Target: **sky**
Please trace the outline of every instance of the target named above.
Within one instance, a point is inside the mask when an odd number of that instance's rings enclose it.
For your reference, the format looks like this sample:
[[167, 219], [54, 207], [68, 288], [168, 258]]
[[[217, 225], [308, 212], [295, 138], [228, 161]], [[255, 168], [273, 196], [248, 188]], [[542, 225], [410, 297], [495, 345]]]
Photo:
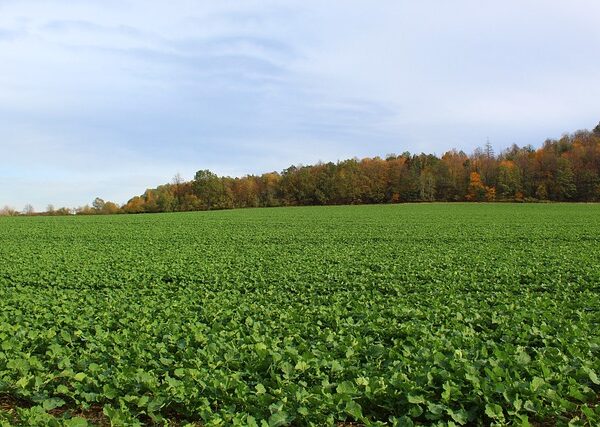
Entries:
[[196, 170], [209, 169], [221, 175], [237, 176], [282, 170], [291, 165], [409, 152], [442, 154], [453, 147], [468, 153], [489, 141], [497, 151], [512, 144], [540, 146], [545, 139], [597, 125], [600, 118], [600, 3], [596, 0], [450, 0], [343, 0], [154, 1], [150, 0], [0, 0], [0, 204], [22, 209], [29, 202], [40, 212], [49, 204], [72, 207], [90, 203], [97, 196], [120, 203], [151, 188], [170, 181], [177, 172], [191, 180]]

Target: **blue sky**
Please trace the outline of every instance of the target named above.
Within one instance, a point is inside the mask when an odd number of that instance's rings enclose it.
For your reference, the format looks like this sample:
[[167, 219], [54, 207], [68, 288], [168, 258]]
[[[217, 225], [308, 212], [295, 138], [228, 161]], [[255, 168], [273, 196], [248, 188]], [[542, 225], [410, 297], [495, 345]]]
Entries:
[[220, 174], [236, 176], [282, 169], [292, 165], [409, 151], [441, 154], [454, 147], [469, 152], [489, 139], [497, 150], [513, 143], [540, 145], [544, 139], [582, 128], [592, 128], [600, 119], [600, 2], [593, 0], [418, 1], [282, 1], [184, 1], [114, 0], [58, 1], [0, 0], [0, 204], [21, 208], [28, 202], [41, 211], [49, 204], [75, 206], [91, 202], [96, 195], [121, 203], [150, 187], [170, 181], [175, 172], [190, 180], [196, 170], [208, 168]]

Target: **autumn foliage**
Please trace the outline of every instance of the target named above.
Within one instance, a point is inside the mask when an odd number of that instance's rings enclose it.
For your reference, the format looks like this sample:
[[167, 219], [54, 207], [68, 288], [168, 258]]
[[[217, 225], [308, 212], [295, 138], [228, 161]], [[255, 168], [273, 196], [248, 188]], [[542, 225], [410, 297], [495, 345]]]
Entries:
[[251, 175], [239, 178], [219, 177], [207, 171], [200, 171], [195, 180], [180, 184], [175, 198], [176, 187], [170, 184], [146, 191], [142, 196], [131, 199], [123, 208], [128, 212], [145, 212], [277, 206], [416, 202], [423, 201], [471, 201], [475, 202], [508, 201], [600, 201], [600, 132], [581, 131], [557, 140], [547, 140], [541, 148], [513, 146], [496, 156], [488, 145], [470, 155], [453, 150], [440, 156], [406, 153], [379, 158], [351, 159], [338, 162], [321, 163], [310, 166], [291, 166], [280, 173], [272, 172], [258, 176]]
[[146, 191], [119, 208], [109, 202], [85, 209], [80, 208], [79, 213], [128, 213], [161, 212], [257, 207], [307, 205], [370, 204], [433, 201], [470, 201], [475, 202], [508, 201], [600, 201], [600, 126], [593, 131], [579, 131], [556, 140], [548, 140], [537, 150], [530, 146], [521, 147], [514, 145], [496, 156], [489, 144], [469, 155], [461, 151], [451, 150], [440, 157], [429, 154], [413, 154], [389, 155], [384, 158], [351, 159], [308, 166], [292, 166], [282, 171], [241, 177], [221, 177], [207, 170], [199, 170], [192, 181], [184, 181], [177, 175], [173, 182]]

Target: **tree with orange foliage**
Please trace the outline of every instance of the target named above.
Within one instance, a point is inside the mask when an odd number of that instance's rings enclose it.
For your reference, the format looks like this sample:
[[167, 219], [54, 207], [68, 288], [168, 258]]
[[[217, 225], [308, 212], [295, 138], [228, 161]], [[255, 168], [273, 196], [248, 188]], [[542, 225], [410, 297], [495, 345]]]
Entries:
[[123, 208], [123, 210], [127, 213], [140, 213], [145, 212], [144, 200], [140, 197], [139, 196], [135, 196], [127, 202], [127, 203]]
[[465, 198], [470, 201], [483, 201], [486, 196], [486, 188], [482, 183], [480, 174], [477, 172], [470, 172], [470, 179], [468, 188], [468, 192]]

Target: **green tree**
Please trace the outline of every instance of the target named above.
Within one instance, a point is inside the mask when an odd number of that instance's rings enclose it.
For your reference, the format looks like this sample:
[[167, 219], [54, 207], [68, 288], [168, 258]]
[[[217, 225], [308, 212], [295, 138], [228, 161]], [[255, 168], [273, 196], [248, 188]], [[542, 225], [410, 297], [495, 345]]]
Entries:
[[556, 182], [558, 189], [558, 193], [560, 200], [567, 200], [572, 199], [576, 192], [576, 188], [574, 179], [575, 177], [569, 161], [565, 158], [560, 158], [558, 161], [558, 166], [557, 173]]
[[98, 197], [96, 197], [93, 202], [92, 205], [92, 206], [97, 213], [101, 213], [103, 210], [105, 206], [105, 201], [102, 199]]
[[502, 160], [498, 168], [497, 188], [500, 198], [505, 200], [514, 199], [516, 194], [521, 190], [521, 175], [518, 166], [513, 162], [509, 160]]
[[172, 212], [176, 209], [178, 205], [176, 197], [174, 193], [174, 187], [171, 185], [162, 185], [155, 190], [156, 202], [157, 209], [161, 212]]
[[211, 208], [222, 194], [223, 192], [223, 186], [220, 178], [214, 173], [209, 170], [199, 170], [195, 175], [193, 185], [194, 191], [197, 196], [204, 203], [205, 209], [210, 210]]
[[419, 179], [420, 183], [420, 197], [422, 201], [434, 201], [436, 193], [436, 181], [435, 176], [431, 168], [427, 167], [422, 172]]
[[536, 190], [535, 195], [537, 199], [542, 200], [547, 200], [548, 198], [548, 192], [545, 183], [541, 183], [537, 186]]

